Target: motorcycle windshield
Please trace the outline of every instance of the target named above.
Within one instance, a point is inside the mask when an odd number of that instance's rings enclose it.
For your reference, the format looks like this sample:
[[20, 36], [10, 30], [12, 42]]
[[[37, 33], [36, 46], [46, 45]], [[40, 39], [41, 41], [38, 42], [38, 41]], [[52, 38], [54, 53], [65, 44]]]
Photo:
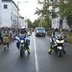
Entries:
[[59, 32], [55, 32], [55, 37], [56, 37], [61, 34]]
[[57, 36], [58, 40], [63, 40], [63, 36], [60, 34]]

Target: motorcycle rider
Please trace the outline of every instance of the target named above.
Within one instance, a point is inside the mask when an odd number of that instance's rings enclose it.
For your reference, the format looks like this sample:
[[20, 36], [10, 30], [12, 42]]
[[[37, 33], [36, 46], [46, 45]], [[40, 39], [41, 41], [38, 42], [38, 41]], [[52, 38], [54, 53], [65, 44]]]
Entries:
[[32, 28], [30, 28], [30, 35], [32, 35]]
[[[56, 37], [55, 38], [55, 34], [56, 34], [60, 33], [59, 29], [56, 28], [53, 32], [52, 34], [52, 38], [50, 39], [51, 43], [50, 48], [49, 47], [48, 53], [50, 53], [51, 55], [52, 49], [52, 45], [54, 45]], [[63, 46], [63, 53], [66, 54], [66, 53]]]
[[2, 34], [3, 40], [4, 47], [7, 42], [7, 46], [9, 49], [9, 42], [10, 36], [8, 32], [9, 31], [4, 31], [3, 36]]
[[4, 43], [3, 42], [2, 36], [2, 32], [0, 30], [0, 44]]
[[[27, 50], [28, 54], [30, 54], [29, 47], [29, 43], [26, 39], [28, 35], [26, 29], [24, 27], [23, 30], [22, 28], [18, 37], [21, 39], [23, 37], [25, 43], [24, 46]], [[18, 42], [16, 43], [18, 50], [20, 46], [20, 41], [16, 41]]]
[[[64, 37], [63, 30], [64, 29], [60, 29], [60, 32], [64, 39], [65, 42], [65, 38], [67, 42], [67, 39], [65, 35]], [[66, 54], [66, 53], [63, 46], [63, 53]]]

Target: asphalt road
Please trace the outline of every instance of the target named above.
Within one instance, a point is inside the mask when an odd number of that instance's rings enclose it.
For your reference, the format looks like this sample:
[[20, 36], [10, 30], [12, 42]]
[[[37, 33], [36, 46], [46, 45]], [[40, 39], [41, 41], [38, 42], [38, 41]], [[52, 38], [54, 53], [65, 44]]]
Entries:
[[31, 54], [29, 55], [28, 56], [26, 51], [25, 56], [24, 54], [23, 58], [20, 58], [19, 52], [17, 48], [16, 47], [16, 41], [11, 43], [10, 46], [9, 50], [4, 51], [3, 46], [0, 46], [0, 72], [72, 72], [72, 46], [68, 44], [65, 44], [65, 49], [67, 53], [68, 54], [64, 55], [60, 58], [53, 52], [50, 56], [48, 53], [48, 49], [50, 46], [49, 42], [49, 38], [47, 35], [44, 39], [44, 37], [35, 37], [34, 32], [30, 38], [31, 42], [30, 44], [30, 48]]

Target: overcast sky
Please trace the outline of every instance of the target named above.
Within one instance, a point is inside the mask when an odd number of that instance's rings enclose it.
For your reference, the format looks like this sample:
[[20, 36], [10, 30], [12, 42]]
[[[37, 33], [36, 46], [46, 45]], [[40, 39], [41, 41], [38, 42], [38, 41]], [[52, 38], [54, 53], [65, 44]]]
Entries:
[[[17, 1], [22, 2], [24, 3], [19, 3], [19, 7], [21, 15], [25, 17], [26, 18], [30, 18], [33, 22], [37, 17], [37, 15], [34, 15], [37, 5], [38, 7], [37, 0], [14, 0], [16, 3], [17, 5]], [[28, 1], [28, 3], [25, 2]]]

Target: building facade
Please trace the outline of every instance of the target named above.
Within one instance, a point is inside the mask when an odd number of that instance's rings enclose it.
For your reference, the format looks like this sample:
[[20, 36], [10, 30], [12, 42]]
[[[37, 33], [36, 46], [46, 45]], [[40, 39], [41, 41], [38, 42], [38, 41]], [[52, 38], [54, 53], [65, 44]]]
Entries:
[[17, 27], [18, 21], [18, 14], [16, 14], [20, 11], [19, 10], [17, 6], [14, 1], [10, 0], [2, 0], [2, 1], [1, 5], [2, 3], [1, 8], [2, 8], [1, 11], [2, 15], [1, 13], [2, 17], [1, 15], [1, 23], [0, 27], [12, 27], [14, 24], [15, 29]]
[[20, 28], [24, 27], [24, 17], [20, 16], [19, 17], [19, 26]]
[[[59, 27], [60, 23], [59, 25], [60, 21], [60, 17], [59, 17], [52, 19], [52, 28], [56, 29], [57, 27], [59, 30], [60, 25]], [[69, 25], [68, 27], [66, 18], [64, 18], [62, 26], [62, 29], [68, 29], [69, 31]]]
[[[52, 28], [56, 29], [54, 28], [60, 28], [60, 18], [59, 14], [56, 15], [59, 15], [55, 18], [52, 18]], [[59, 12], [59, 7], [56, 7], [56, 9], [53, 5], [53, 4], [57, 4], [61, 1], [59, 0], [51, 0], [53, 1], [49, 0], [53, 3], [52, 6], [54, 10], [54, 12]], [[61, 25], [62, 29], [69, 29], [69, 27], [67, 23], [66, 18], [64, 18], [63, 20], [62, 27]], [[67, 3], [67, 0], [64, 0], [64, 3]]]
[[1, 21], [1, 14], [2, 16], [1, 12], [2, 14], [1, 10], [2, 12], [1, 5], [2, 7], [1, 3], [2, 4], [1, 2], [3, 1], [0, 0], [0, 26], [1, 24], [2, 19]]

